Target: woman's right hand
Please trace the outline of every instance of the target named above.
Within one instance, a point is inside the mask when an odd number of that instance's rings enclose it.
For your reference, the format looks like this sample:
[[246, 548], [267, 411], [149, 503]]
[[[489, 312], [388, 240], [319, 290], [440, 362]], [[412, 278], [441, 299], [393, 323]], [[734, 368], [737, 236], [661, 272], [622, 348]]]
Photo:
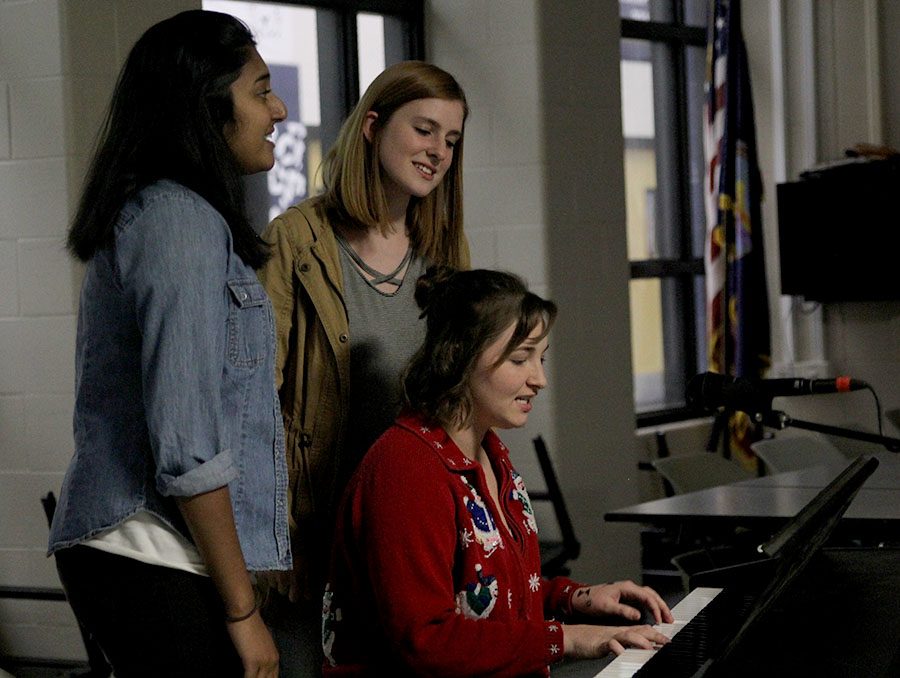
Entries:
[[562, 625], [564, 638], [564, 656], [575, 658], [598, 658], [612, 651], [618, 656], [628, 647], [647, 649], [655, 649], [669, 642], [669, 639], [650, 625], [620, 626], [605, 626], [585, 624], [564, 625]]
[[228, 622], [227, 626], [230, 637], [242, 661], [244, 668], [244, 678], [278, 678], [279, 658], [277, 649], [270, 633], [258, 611], [246, 619], [238, 622]]

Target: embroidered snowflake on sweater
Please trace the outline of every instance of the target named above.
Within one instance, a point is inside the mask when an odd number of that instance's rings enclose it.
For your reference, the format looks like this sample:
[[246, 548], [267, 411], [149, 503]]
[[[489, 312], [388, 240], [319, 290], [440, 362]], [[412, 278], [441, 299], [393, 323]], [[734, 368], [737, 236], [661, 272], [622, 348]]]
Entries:
[[541, 583], [539, 574], [533, 572], [529, 578], [529, 587], [532, 592], [536, 592], [539, 590]]

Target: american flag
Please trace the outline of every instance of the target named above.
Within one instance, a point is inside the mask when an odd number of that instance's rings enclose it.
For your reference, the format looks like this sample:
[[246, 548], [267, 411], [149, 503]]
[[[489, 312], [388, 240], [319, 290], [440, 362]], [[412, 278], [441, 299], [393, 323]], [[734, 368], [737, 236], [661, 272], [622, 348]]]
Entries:
[[[704, 133], [706, 164], [705, 190], [707, 227], [705, 257], [708, 344], [708, 370], [722, 374], [739, 377], [762, 377], [770, 364], [770, 332], [761, 217], [762, 182], [757, 160], [755, 127], [747, 57], [740, 26], [740, 0], [711, 0], [708, 31], [706, 93], [704, 108]], [[749, 447], [752, 427], [746, 417], [739, 415], [731, 420], [731, 450], [749, 465], [756, 463]]]

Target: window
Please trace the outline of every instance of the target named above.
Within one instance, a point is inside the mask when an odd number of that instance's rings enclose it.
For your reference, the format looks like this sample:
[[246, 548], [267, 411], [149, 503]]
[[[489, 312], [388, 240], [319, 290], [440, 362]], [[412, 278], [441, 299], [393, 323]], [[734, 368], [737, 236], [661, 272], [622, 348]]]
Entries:
[[202, 0], [205, 9], [229, 13], [243, 20], [254, 34], [260, 54], [271, 70], [273, 90], [286, 102], [289, 117], [276, 129], [276, 164], [270, 172], [247, 177], [247, 201], [253, 224], [260, 231], [276, 215], [319, 190], [321, 178], [318, 172], [323, 156], [335, 141], [342, 122], [367, 86], [387, 65], [408, 59], [423, 58], [423, 4], [421, 0], [317, 0], [302, 2], [264, 2], [229, 0]]
[[622, 103], [628, 246], [631, 269], [630, 295], [635, 404], [639, 426], [691, 417], [685, 406], [685, 388], [689, 377], [706, 370], [706, 332], [703, 253], [705, 230], [703, 186], [704, 166], [702, 111], [704, 96], [706, 25], [706, 0], [620, 0]]

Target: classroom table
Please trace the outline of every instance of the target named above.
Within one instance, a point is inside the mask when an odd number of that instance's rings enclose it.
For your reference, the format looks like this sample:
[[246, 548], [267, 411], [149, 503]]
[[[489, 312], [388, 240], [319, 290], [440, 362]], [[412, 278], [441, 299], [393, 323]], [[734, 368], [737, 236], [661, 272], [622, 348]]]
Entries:
[[[613, 522], [636, 522], [662, 527], [690, 526], [694, 531], [742, 528], [765, 530], [774, 530], [795, 514], [844, 468], [824, 464], [804, 469], [751, 479], [647, 502], [610, 511], [605, 514], [605, 520]], [[880, 464], [871, 477], [867, 479], [841, 521], [841, 531], [894, 541], [900, 540], [900, 454], [885, 452], [876, 454]]]

